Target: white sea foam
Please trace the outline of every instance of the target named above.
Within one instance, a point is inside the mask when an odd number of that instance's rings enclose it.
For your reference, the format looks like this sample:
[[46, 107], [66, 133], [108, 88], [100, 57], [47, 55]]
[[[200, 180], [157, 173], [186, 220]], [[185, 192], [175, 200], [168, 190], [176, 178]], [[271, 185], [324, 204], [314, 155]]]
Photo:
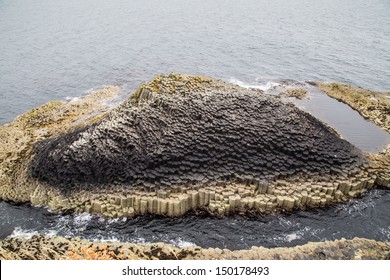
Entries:
[[253, 84], [244, 82], [234, 78], [231, 78], [229, 81], [230, 83], [235, 84], [242, 87], [250, 89], [249, 88], [259, 89], [264, 91], [268, 91], [269, 90], [277, 87], [281, 85], [280, 84], [275, 82], [269, 81], [264, 84], [260, 83]]
[[77, 214], [74, 216], [70, 216], [66, 215], [62, 216], [58, 216], [56, 222], [55, 226], [48, 231], [43, 233], [50, 235], [50, 231], [55, 231], [61, 235], [63, 235], [66, 237], [73, 237], [83, 232], [86, 228], [93, 216], [87, 213], [80, 213], [82, 214]]
[[288, 234], [285, 236], [285, 240], [289, 242], [293, 241], [294, 240], [300, 239], [301, 238], [303, 234], [298, 233], [300, 232], [296, 233], [298, 232], [294, 233]]
[[292, 221], [281, 215], [278, 216], [279, 223], [281, 226], [288, 227], [295, 226], [299, 226], [299, 223], [298, 223], [294, 221]]
[[76, 102], [80, 100], [82, 98], [80, 96], [76, 97], [67, 96], [66, 98], [65, 96], [65, 100], [71, 102]]
[[384, 236], [386, 237], [387, 241], [389, 241], [390, 239], [390, 226], [386, 228], [379, 228], [379, 232]]
[[117, 223], [120, 219], [121, 218], [111, 218], [107, 220], [107, 225], [114, 224], [112, 223]]
[[92, 217], [93, 216], [88, 213], [82, 213], [80, 214], [76, 214], [74, 218], [74, 224], [79, 226], [83, 226], [89, 222], [92, 218]]
[[[54, 229], [48, 229], [41, 231], [34, 230], [30, 229], [23, 229], [20, 227], [16, 227], [10, 236], [13, 237], [20, 237], [28, 239], [30, 239], [35, 235], [43, 235], [49, 237], [54, 237], [58, 236], [59, 232], [58, 230]], [[72, 236], [66, 236], [65, 234], [65, 237], [74, 237]]]
[[49, 230], [46, 232], [45, 233], [46, 236], [50, 237], [54, 237], [58, 235], [58, 231], [53, 229]]
[[194, 243], [189, 241], [183, 240], [183, 239], [179, 237], [180, 238], [173, 239], [169, 241], [169, 243], [177, 247], [181, 248], [193, 246], [198, 246]]
[[286, 242], [290, 243], [295, 240], [304, 239], [306, 239], [306, 236], [309, 235], [316, 237], [320, 240], [318, 236], [318, 234], [325, 230], [323, 229], [312, 229], [311, 227], [307, 226], [306, 227], [290, 233], [285, 233], [275, 237], [272, 239], [278, 243], [282, 242]]
[[55, 226], [56, 229], [60, 229], [65, 228], [70, 224], [70, 218], [71, 220], [70, 216], [58, 216], [56, 225]]
[[84, 90], [81, 94], [74, 96], [67, 96], [66, 95], [65, 100], [71, 102], [76, 102], [78, 101], [87, 95], [95, 91], [102, 89], [108, 85], [103, 85], [95, 88], [90, 88], [86, 90]]
[[10, 236], [13, 237], [22, 237], [28, 239], [32, 238], [35, 235], [39, 234], [38, 231], [33, 230], [29, 230], [23, 229], [20, 227], [16, 227]]
[[371, 198], [365, 201], [358, 198], [351, 200], [349, 203], [341, 205], [340, 205], [336, 208], [339, 210], [348, 212], [348, 214], [357, 214], [362, 215], [364, 211], [366, 211], [367, 208], [373, 208], [375, 207], [375, 203], [373, 199], [371, 199]]
[[97, 237], [93, 239], [90, 241], [97, 242], [120, 242], [120, 240], [116, 237]]
[[324, 239], [319, 237], [318, 235], [324, 231], [325, 230], [324, 228], [320, 229], [319, 228], [315, 229], [311, 229], [310, 227], [306, 227], [304, 228], [308, 228], [311, 236], [317, 237], [319, 241], [324, 241]]

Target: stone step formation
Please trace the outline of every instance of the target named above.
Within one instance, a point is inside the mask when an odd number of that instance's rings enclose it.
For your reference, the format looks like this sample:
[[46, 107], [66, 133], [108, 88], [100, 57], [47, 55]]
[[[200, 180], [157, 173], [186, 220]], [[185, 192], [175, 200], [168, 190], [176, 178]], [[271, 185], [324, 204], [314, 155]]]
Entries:
[[297, 176], [323, 178], [327, 176], [356, 173], [359, 168], [368, 164], [360, 150], [338, 136], [333, 130], [311, 115], [258, 90], [243, 88], [216, 80], [196, 76], [176, 75], [171, 74], [159, 77], [143, 85], [127, 100], [99, 122], [37, 145], [37, 152], [29, 170], [32, 177], [57, 188], [66, 193], [82, 188], [90, 190], [101, 189], [114, 185], [147, 190], [170, 189], [173, 193], [175, 188], [197, 186], [206, 186], [211, 183], [236, 182], [256, 185]]

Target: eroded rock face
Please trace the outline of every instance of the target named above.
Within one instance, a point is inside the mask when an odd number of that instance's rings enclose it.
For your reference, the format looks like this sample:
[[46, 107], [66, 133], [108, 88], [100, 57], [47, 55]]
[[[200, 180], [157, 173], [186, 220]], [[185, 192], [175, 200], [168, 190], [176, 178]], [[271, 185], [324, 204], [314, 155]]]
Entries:
[[180, 75], [170, 75], [160, 77], [140, 87], [135, 94], [101, 121], [78, 132], [73, 132], [37, 146], [38, 152], [31, 166], [31, 176], [57, 186], [63, 190], [71, 190], [77, 185], [124, 184], [128, 186], [169, 187], [197, 184], [204, 184], [210, 181], [224, 181], [236, 178], [252, 181], [270, 180], [300, 174], [336, 174], [353, 170], [366, 162], [361, 152], [346, 141], [339, 138], [334, 132], [312, 116], [292, 106], [287, 105], [258, 91], [246, 89], [210, 79]]

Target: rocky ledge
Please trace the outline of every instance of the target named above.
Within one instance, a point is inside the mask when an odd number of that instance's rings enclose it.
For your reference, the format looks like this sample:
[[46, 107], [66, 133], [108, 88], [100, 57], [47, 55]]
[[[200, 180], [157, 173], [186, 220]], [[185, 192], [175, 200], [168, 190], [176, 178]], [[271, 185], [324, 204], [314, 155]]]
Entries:
[[227, 249], [192, 247], [179, 248], [163, 243], [141, 244], [106, 242], [91, 242], [77, 238], [49, 237], [36, 235], [30, 238], [14, 237], [8, 238], [0, 242], [0, 259], [5, 260], [12, 260], [16, 259], [29, 260], [48, 260], [52, 259], [61, 260], [79, 260], [83, 259], [92, 260], [120, 260], [129, 259], [136, 260], [140, 259], [147, 260], [189, 260], [198, 259], [209, 260], [217, 259], [234, 260], [241, 259], [245, 260], [258, 259], [311, 260], [323, 259], [350, 260], [348, 259], [368, 260], [372, 259], [377, 260], [381, 259], [386, 260], [390, 260], [390, 242], [381, 242], [360, 238], [355, 238], [352, 240], [347, 240], [343, 239], [334, 241], [318, 242], [314, 243], [310, 242], [304, 245], [287, 248], [275, 248], [253, 247], [247, 250], [240, 250], [232, 251]]
[[389, 132], [390, 132], [390, 92], [384, 93], [374, 91], [361, 88], [356, 88], [349, 85], [334, 83], [326, 84], [328, 83], [316, 83], [317, 86], [331, 97], [345, 103], [360, 113], [365, 118], [371, 121]]
[[21, 202], [31, 202], [35, 205], [47, 205], [54, 211], [70, 210], [100, 214], [108, 217], [127, 216], [150, 213], [161, 215], [178, 216], [190, 211], [202, 210], [214, 214], [223, 215], [232, 212], [264, 212], [323, 206], [357, 196], [375, 185], [389, 186], [389, 149], [378, 155], [366, 155], [346, 141], [340, 138], [335, 131], [311, 115], [258, 90], [248, 89], [205, 77], [170, 74], [158, 77], [142, 86], [123, 103], [111, 111], [102, 100], [111, 100], [119, 90], [114, 88], [103, 89], [79, 101], [71, 103], [53, 102], [26, 113], [0, 129], [0, 199]]

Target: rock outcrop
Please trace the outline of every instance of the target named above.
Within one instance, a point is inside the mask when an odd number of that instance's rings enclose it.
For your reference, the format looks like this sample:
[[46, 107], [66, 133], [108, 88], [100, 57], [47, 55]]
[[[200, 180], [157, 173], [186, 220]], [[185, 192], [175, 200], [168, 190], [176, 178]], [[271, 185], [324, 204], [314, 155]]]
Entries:
[[34, 161], [31, 173], [33, 177], [66, 190], [78, 187], [82, 184], [89, 184], [100, 188], [108, 184], [122, 184], [129, 187], [140, 186], [147, 188], [205, 184], [214, 181], [226, 181], [237, 179], [247, 179], [249, 183], [273, 180], [299, 174], [316, 175], [347, 173], [364, 164], [365, 160], [360, 151], [346, 141], [341, 139], [317, 119], [293, 106], [289, 106], [267, 95], [254, 91], [233, 86], [209, 79], [200, 79], [195, 76], [173, 76], [162, 77], [159, 83], [155, 81], [140, 88], [138, 93], [99, 122], [76, 132], [69, 133], [41, 145]]
[[214, 248], [189, 247], [179, 248], [163, 243], [141, 244], [106, 242], [92, 242], [78, 238], [50, 237], [36, 235], [31, 238], [10, 237], [0, 242], [0, 259], [5, 260], [19, 259], [24, 260], [79, 260], [83, 259], [90, 260], [123, 260], [128, 259], [137, 260], [142, 259], [159, 260], [213, 260], [217, 259], [232, 260], [280, 259], [285, 260], [357, 260], [390, 260], [390, 243], [358, 238], [347, 240], [343, 239], [334, 241], [318, 242], [310, 242], [304, 245], [287, 248], [275, 248], [253, 247], [247, 250], [233, 250]]
[[99, 121], [111, 107], [118, 95], [120, 90], [118, 87], [110, 86], [91, 93], [83, 98], [76, 100], [67, 102], [63, 101], [52, 101], [31, 110], [15, 118], [15, 120], [0, 127], [0, 199], [3, 200], [18, 202], [31, 202], [34, 204], [47, 204], [47, 195], [53, 197], [57, 195], [52, 193], [47, 186], [40, 188], [40, 184], [34, 180], [30, 180], [28, 173], [29, 167], [31, 160], [35, 154], [34, 147], [37, 143], [58, 137], [63, 134], [71, 131], [78, 130], [87, 125]]
[[308, 92], [307, 91], [305, 88], [286, 88], [286, 89], [282, 91], [282, 95], [284, 95], [288, 97], [294, 97], [301, 100], [301, 99], [305, 98]]
[[384, 93], [361, 88], [355, 88], [350, 85], [335, 83], [315, 83], [318, 87], [331, 97], [345, 103], [358, 112], [365, 118], [371, 121], [389, 132], [390, 132], [390, 92]]
[[179, 216], [191, 211], [203, 210], [213, 214], [222, 215], [234, 212], [268, 212], [276, 210], [289, 210], [324, 206], [357, 196], [376, 185], [389, 186], [388, 173], [389, 167], [388, 152], [367, 159], [360, 151], [338, 136], [336, 132], [312, 116], [259, 90], [245, 88], [204, 77], [171, 74], [158, 77], [139, 87], [137, 91], [119, 106], [110, 111], [98, 98], [112, 98], [112, 90], [105, 90], [73, 103], [53, 102], [26, 113], [11, 123], [0, 128], [2, 145], [0, 149], [0, 199], [21, 202], [30, 202], [35, 205], [47, 205], [54, 211], [70, 210], [100, 214], [107, 217], [132, 216], [147, 213], [172, 216]]

